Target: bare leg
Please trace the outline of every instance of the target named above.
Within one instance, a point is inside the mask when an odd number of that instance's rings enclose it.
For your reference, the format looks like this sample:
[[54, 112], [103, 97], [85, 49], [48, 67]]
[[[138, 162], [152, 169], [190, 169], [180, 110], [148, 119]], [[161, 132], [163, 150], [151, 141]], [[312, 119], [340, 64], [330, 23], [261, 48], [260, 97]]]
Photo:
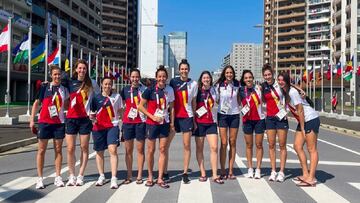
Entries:
[[55, 160], [55, 166], [56, 176], [60, 176], [61, 172], [62, 158], [62, 147], [63, 139], [55, 139], [53, 140], [54, 144]]
[[145, 154], [144, 150], [145, 146], [145, 140], [141, 140], [136, 142], [137, 148], [137, 159], [138, 171], [137, 180], [142, 179], [142, 175], [143, 169], [145, 158]]
[[75, 174], [75, 161], [76, 163], [75, 150], [76, 140], [77, 136], [76, 135], [72, 135], [66, 134], [66, 137], [65, 137], [67, 145], [67, 163], [69, 170], [69, 174], [74, 176]]
[[221, 128], [221, 127], [219, 128], [220, 134], [221, 143], [220, 148], [220, 174], [222, 175], [226, 175], [225, 165], [226, 161], [226, 154], [228, 141], [227, 136], [227, 128]]
[[285, 167], [287, 158], [287, 145], [286, 147], [287, 139], [287, 130], [284, 130], [282, 129], [277, 131], [278, 135], [279, 144], [280, 150], [280, 171], [283, 172], [284, 172]]
[[44, 160], [45, 156], [46, 148], [47, 150], [48, 139], [38, 139], [38, 144], [37, 161], [37, 167], [38, 177], [43, 177]]
[[169, 138], [160, 138], [159, 141], [159, 154], [158, 167], [159, 173], [157, 182], [160, 183], [163, 181], [163, 176], [165, 164], [166, 149], [167, 145], [167, 139]]
[[118, 162], [117, 145], [115, 144], [110, 144], [109, 146], [108, 144], [108, 148], [110, 156], [110, 161], [112, 177], [116, 177], [117, 176]]
[[183, 140], [184, 150], [183, 155], [184, 153], [184, 169], [183, 173], [187, 173], [189, 166], [191, 155], [191, 132], [184, 132], [183, 135]]
[[134, 140], [128, 140], [126, 141], [125, 142], [125, 150], [126, 152], [125, 156], [127, 171], [127, 179], [130, 180], [132, 179], [132, 168], [133, 158], [133, 154]]
[[195, 137], [196, 147], [196, 156], [198, 164], [200, 169], [201, 175], [201, 177], [205, 177], [206, 175], [205, 169], [204, 166], [204, 153], [203, 155], [204, 143], [205, 137]]
[[230, 150], [229, 153], [229, 174], [233, 175], [233, 168], [235, 160], [236, 152], [236, 143], [238, 131], [238, 128], [230, 128], [229, 139]]
[[153, 174], [154, 158], [154, 154], [156, 145], [156, 141], [155, 139], [153, 140], [147, 139], [147, 155], [148, 175], [148, 179], [149, 181], [153, 181]]
[[269, 155], [271, 167], [272, 171], [276, 171], [276, 154], [275, 150], [276, 146], [276, 130], [270, 129], [272, 130], [267, 130], [267, 135], [269, 147]]
[[218, 143], [218, 139], [216, 134], [209, 134], [211, 135], [207, 135], [207, 139], [210, 147], [210, 160], [212, 171], [212, 177], [214, 181], [218, 176], [217, 173], [217, 163]]
[[80, 166], [79, 175], [83, 176], [84, 175], [85, 169], [87, 165], [89, 153], [89, 143], [90, 135], [88, 134], [86, 135], [82, 135], [78, 136], [80, 137], [81, 155], [81, 161]]
[[257, 164], [256, 168], [259, 169], [261, 168], [262, 161], [263, 155], [263, 136], [264, 138], [263, 134], [256, 134], [255, 140], [256, 144], [256, 152]]

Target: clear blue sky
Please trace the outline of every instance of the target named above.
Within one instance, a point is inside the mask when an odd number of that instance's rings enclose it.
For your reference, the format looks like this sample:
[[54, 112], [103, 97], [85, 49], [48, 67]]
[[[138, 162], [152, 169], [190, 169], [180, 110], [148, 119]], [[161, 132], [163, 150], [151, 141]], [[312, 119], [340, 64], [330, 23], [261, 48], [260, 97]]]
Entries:
[[256, 24], [263, 23], [263, 0], [158, 0], [159, 17], [158, 22], [165, 26], [159, 29], [159, 33], [165, 35], [173, 31], [184, 31], [188, 32], [188, 59], [191, 66], [191, 77], [197, 80], [202, 70], [215, 70], [220, 67], [222, 59], [230, 50], [232, 43], [237, 42], [243, 42], [262, 43], [262, 29], [252, 27]]

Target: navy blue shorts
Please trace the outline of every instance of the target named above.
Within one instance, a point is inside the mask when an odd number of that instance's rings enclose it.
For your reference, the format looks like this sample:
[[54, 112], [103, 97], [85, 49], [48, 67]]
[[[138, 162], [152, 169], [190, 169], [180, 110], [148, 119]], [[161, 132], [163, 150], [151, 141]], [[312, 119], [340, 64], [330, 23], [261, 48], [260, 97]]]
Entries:
[[65, 135], [65, 124], [55, 124], [39, 123], [39, 129], [37, 137], [39, 139], [64, 139]]
[[79, 134], [81, 135], [85, 135], [90, 134], [91, 131], [93, 126], [91, 120], [87, 117], [83, 118], [72, 118], [66, 119], [66, 134], [75, 135]]
[[119, 145], [119, 128], [118, 126], [107, 129], [98, 131], [94, 131], [92, 132], [93, 142], [93, 149], [96, 151], [103, 151], [108, 148], [108, 145], [114, 144]]
[[240, 115], [238, 114], [231, 115], [227, 115], [219, 113], [218, 114], [217, 116], [218, 120], [218, 126], [224, 128], [239, 128], [240, 124]]
[[203, 137], [207, 135], [214, 134], [218, 135], [217, 127], [216, 123], [211, 124], [207, 124], [199, 123], [197, 124], [197, 128], [193, 134], [194, 136], [199, 137]]
[[255, 131], [255, 134], [264, 134], [266, 127], [265, 123], [265, 119], [261, 119], [263, 120], [257, 120], [259, 121], [253, 120], [248, 120], [244, 123], [243, 124], [243, 130], [244, 134], [253, 134]]
[[289, 129], [288, 121], [286, 117], [280, 121], [279, 121], [277, 117], [269, 117], [271, 116], [267, 117], [266, 118], [265, 120], [266, 130], [270, 130], [285, 129], [285, 130]]
[[122, 126], [122, 131], [124, 140], [126, 141], [135, 139], [139, 141], [144, 140], [145, 140], [146, 129], [146, 125], [145, 123], [133, 124], [125, 124], [125, 122]]
[[[307, 134], [311, 132], [312, 131], [317, 134], [319, 133], [320, 124], [320, 120], [318, 116], [317, 118], [315, 118], [309, 121], [305, 122], [304, 129], [305, 127], [305, 133]], [[300, 123], [299, 125], [298, 123], [296, 131], [301, 131]]]
[[146, 138], [151, 140], [159, 138], [165, 138], [169, 136], [170, 126], [169, 122], [161, 125], [154, 125], [146, 124]]
[[182, 132], [190, 132], [192, 131], [194, 127], [194, 123], [193, 123], [194, 121], [192, 117], [190, 118], [175, 118], [175, 120], [174, 124], [175, 130], [177, 133]]

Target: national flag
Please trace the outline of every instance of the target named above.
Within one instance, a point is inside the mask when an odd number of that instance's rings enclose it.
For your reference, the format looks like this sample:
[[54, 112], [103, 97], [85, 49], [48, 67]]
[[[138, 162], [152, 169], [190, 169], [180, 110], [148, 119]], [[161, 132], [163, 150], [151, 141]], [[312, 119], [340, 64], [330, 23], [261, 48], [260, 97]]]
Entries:
[[70, 70], [70, 65], [69, 60], [70, 59], [66, 58], [65, 63], [65, 72], [69, 72]]
[[337, 70], [336, 74], [339, 78], [341, 75], [342, 67], [341, 62], [338, 62], [337, 65], [337, 69], [335, 70]]
[[39, 63], [44, 61], [45, 57], [45, 41], [43, 41], [32, 51], [31, 56], [32, 58], [31, 62], [31, 66], [33, 66]]
[[360, 66], [359, 64], [357, 71], [357, 76], [360, 76]]
[[28, 58], [28, 51], [30, 43], [28, 39], [28, 36], [25, 36], [23, 40], [17, 45], [13, 51], [13, 53], [15, 56], [13, 62], [15, 63], [19, 63], [23, 58], [23, 60], [27, 60]]
[[330, 80], [331, 78], [332, 71], [331, 68], [331, 63], [330, 65], [329, 63], [328, 68], [326, 75], [327, 80]]
[[344, 77], [345, 81], [350, 81], [352, 77], [353, 67], [353, 56], [352, 59], [349, 61], [348, 62], [345, 70]]
[[60, 58], [60, 56], [59, 47], [55, 47], [57, 48], [53, 51], [54, 52], [49, 55], [51, 56], [48, 56], [48, 65], [55, 64], [59, 64]]
[[3, 52], [7, 51], [8, 50], [8, 46], [10, 39], [10, 34], [8, 30], [8, 25], [6, 25], [2, 31], [0, 35], [0, 53]]

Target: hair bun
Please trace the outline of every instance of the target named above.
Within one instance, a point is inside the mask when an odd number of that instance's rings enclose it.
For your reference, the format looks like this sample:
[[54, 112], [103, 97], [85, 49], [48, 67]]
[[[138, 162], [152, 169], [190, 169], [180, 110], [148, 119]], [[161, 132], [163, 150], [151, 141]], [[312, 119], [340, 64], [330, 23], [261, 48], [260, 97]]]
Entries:
[[182, 58], [181, 63], [186, 63], [187, 64], [188, 63], [187, 59], [183, 59]]

